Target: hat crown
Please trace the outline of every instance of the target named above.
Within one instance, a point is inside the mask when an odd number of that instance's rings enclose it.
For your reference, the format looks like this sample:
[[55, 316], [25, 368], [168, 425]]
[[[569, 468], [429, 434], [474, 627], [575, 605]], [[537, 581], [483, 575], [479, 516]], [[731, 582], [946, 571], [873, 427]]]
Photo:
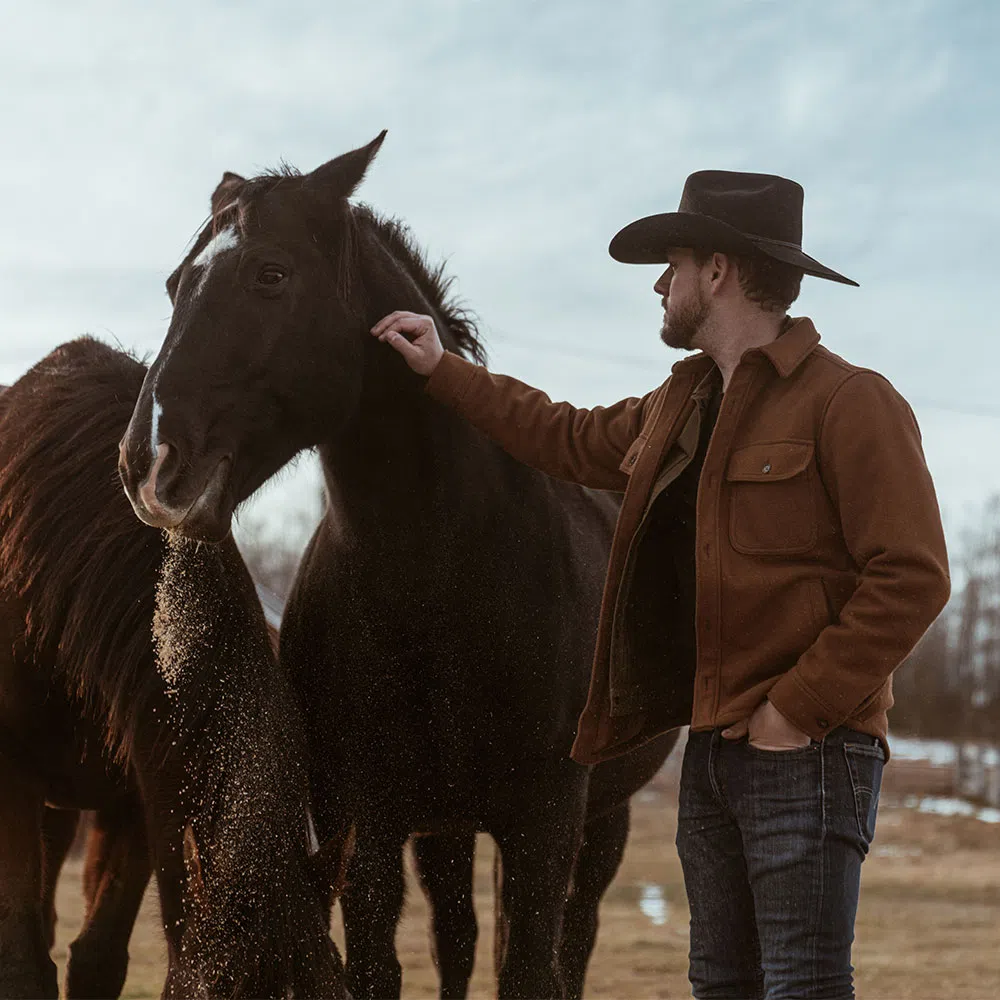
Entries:
[[713, 170], [693, 172], [687, 179], [680, 199], [679, 212], [710, 217], [731, 226], [745, 234], [790, 244], [801, 249], [802, 227], [803, 188], [794, 181], [775, 175]]

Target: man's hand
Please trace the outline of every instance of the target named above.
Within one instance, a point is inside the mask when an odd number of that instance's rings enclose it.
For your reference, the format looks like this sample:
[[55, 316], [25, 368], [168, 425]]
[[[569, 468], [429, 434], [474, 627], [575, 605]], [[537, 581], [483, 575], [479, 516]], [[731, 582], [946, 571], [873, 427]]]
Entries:
[[757, 708], [750, 717], [729, 727], [721, 732], [724, 738], [736, 740], [748, 735], [750, 744], [759, 749], [777, 751], [793, 750], [808, 746], [810, 742], [810, 736], [797, 728], [782, 715], [769, 701], [765, 700]]
[[430, 376], [443, 355], [444, 350], [433, 319], [429, 316], [403, 311], [396, 311], [383, 318], [372, 328], [371, 333], [381, 341], [386, 342], [401, 354], [411, 369], [421, 375]]

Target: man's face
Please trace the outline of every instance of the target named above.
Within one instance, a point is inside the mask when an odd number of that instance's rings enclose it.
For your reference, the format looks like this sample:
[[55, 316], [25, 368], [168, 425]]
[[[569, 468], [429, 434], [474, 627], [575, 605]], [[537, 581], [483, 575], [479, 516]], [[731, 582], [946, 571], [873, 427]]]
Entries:
[[696, 346], [695, 339], [708, 316], [709, 304], [702, 292], [700, 279], [701, 267], [690, 249], [671, 250], [668, 256], [668, 266], [653, 286], [663, 301], [664, 319], [660, 334], [662, 341], [668, 346], [684, 350], [691, 350]]

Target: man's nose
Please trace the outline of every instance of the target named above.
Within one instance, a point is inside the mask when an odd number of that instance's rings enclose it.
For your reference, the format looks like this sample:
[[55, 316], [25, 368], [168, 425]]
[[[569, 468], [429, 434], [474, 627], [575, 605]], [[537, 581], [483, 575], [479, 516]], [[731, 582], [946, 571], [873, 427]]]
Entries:
[[662, 296], [666, 296], [668, 294], [670, 282], [670, 277], [668, 273], [664, 272], [655, 282], [653, 288], [654, 292]]

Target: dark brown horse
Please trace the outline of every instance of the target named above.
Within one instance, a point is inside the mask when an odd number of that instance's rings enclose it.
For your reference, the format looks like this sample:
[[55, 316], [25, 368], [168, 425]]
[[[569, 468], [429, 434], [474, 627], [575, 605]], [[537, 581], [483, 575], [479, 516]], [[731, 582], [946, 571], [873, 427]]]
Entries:
[[620, 862], [628, 831], [628, 797], [654, 773], [674, 742], [670, 736], [617, 763], [589, 770], [567, 757], [586, 690], [600, 595], [618, 498], [556, 481], [517, 462], [422, 393], [422, 381], [367, 334], [376, 319], [397, 308], [433, 314], [451, 349], [481, 359], [482, 346], [469, 316], [448, 301], [446, 279], [428, 267], [402, 227], [348, 201], [381, 143], [380, 138], [301, 177], [290, 170], [249, 180], [227, 173], [213, 196], [211, 220], [167, 285], [175, 310], [163, 348], [151, 367], [122, 448], [120, 470], [139, 517], [199, 539], [226, 538], [234, 508], [302, 448], [319, 446], [329, 498], [328, 509], [307, 551], [282, 627], [281, 655], [305, 706], [311, 785], [321, 837], [355, 822], [359, 839], [343, 904], [349, 989], [358, 997], [390, 997], [401, 989], [393, 938], [404, 895], [400, 851], [414, 833], [416, 854], [426, 889], [438, 893], [434, 929], [443, 996], [464, 996], [477, 935], [471, 908], [472, 843], [476, 830], [491, 833], [502, 855], [497, 952], [500, 996], [579, 996], [596, 928], [598, 903]]
[[84, 338], [55, 350], [0, 397], [0, 928], [0, 997], [58, 996], [55, 968], [48, 955], [54, 922], [51, 893], [81, 807], [98, 810], [85, 870], [86, 921], [69, 951], [68, 997], [117, 997], [125, 977], [129, 934], [152, 867], [157, 877], [169, 957], [166, 996], [343, 996], [342, 971], [327, 934], [333, 859], [314, 853], [300, 714], [274, 654], [252, 582], [232, 541], [207, 547], [178, 538], [172, 541], [135, 520], [116, 475], [117, 445], [139, 393], [146, 369], [132, 357]]

